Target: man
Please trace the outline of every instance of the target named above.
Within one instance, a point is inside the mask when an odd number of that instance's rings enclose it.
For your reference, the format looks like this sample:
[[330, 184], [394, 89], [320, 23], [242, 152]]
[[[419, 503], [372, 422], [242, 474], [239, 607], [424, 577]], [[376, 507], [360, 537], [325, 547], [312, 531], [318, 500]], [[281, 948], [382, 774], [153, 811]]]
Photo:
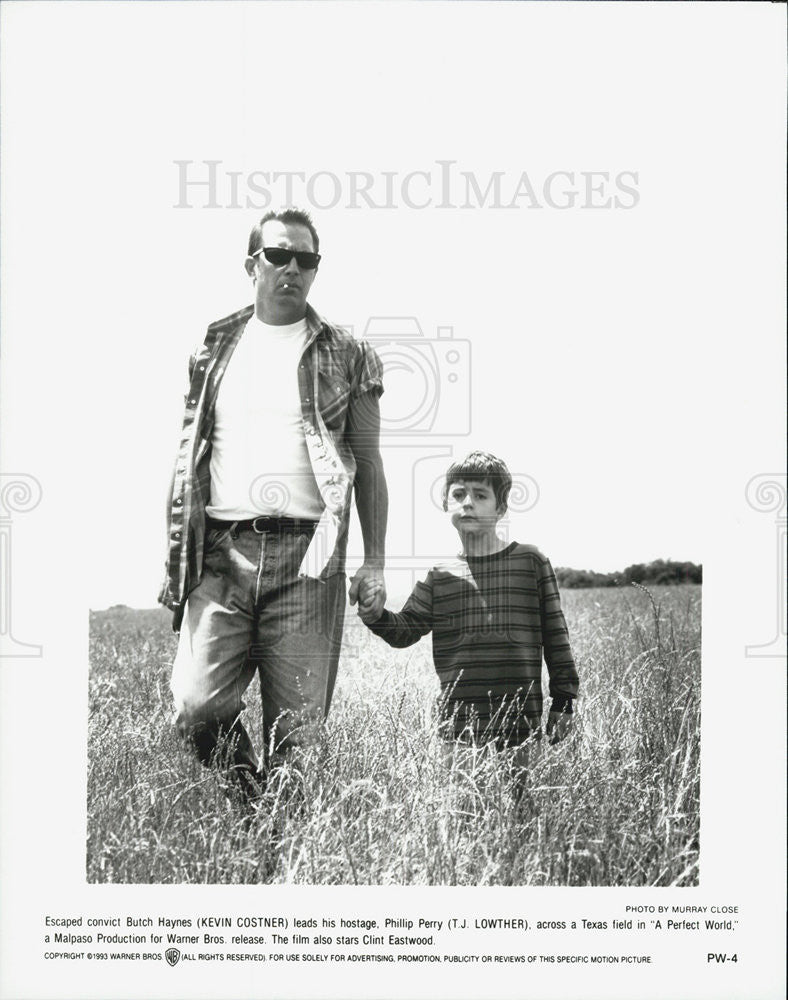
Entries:
[[[246, 793], [256, 795], [271, 755], [308, 740], [312, 728], [328, 713], [337, 670], [345, 602], [344, 566], [351, 498], [354, 491], [364, 545], [365, 561], [350, 585], [350, 601], [355, 604], [361, 579], [382, 582], [388, 495], [379, 448], [379, 397], [383, 390], [381, 362], [370, 346], [322, 320], [306, 302], [320, 262], [318, 234], [308, 214], [295, 209], [267, 213], [251, 231], [245, 267], [255, 289], [255, 304], [209, 326], [204, 343], [191, 358], [182, 438], [170, 494], [167, 576], [159, 600], [174, 611], [173, 628], [181, 634], [172, 677], [177, 726], [204, 764], [212, 763], [219, 739], [226, 736], [230, 766]], [[265, 745], [262, 766], [240, 719], [243, 693], [258, 669], [261, 683]]]

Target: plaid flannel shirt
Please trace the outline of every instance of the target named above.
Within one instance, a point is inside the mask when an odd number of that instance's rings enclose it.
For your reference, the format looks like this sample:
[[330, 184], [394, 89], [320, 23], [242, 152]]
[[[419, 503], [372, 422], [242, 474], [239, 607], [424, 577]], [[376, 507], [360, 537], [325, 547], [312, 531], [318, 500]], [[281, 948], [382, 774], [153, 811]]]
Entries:
[[[304, 431], [310, 460], [325, 509], [301, 570], [325, 576], [344, 571], [351, 498], [356, 462], [345, 435], [348, 412], [363, 393], [370, 391], [383, 392], [382, 365], [375, 351], [367, 343], [322, 320], [310, 306], [306, 306], [307, 337], [298, 368], [298, 382]], [[179, 630], [188, 593], [199, 583], [202, 571], [206, 505], [210, 502], [210, 459], [216, 400], [224, 372], [255, 308], [251, 305], [209, 326], [203, 345], [189, 359], [190, 386], [186, 397], [182, 435], [168, 500], [168, 549], [165, 578], [158, 601], [174, 611], [173, 628]]]

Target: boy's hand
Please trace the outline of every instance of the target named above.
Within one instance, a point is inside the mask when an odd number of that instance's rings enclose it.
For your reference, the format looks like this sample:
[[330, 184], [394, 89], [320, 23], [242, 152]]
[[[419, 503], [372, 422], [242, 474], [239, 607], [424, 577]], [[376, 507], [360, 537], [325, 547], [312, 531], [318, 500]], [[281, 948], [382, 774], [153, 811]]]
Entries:
[[550, 711], [548, 718], [546, 732], [550, 740], [551, 745], [557, 744], [567, 737], [571, 731], [573, 715], [567, 713]]
[[385, 588], [382, 581], [367, 578], [361, 580], [359, 586], [358, 616], [366, 623], [371, 623], [378, 620], [382, 613], [385, 601]]

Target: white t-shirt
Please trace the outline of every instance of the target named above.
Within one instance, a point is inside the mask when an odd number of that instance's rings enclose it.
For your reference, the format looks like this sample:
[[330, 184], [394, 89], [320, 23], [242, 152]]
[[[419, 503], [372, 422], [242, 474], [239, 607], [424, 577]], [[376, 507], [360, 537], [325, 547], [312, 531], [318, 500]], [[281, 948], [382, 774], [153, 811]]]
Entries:
[[306, 320], [284, 326], [270, 326], [252, 315], [235, 349], [221, 381], [216, 403], [210, 466], [211, 499], [206, 512], [216, 519], [235, 520], [270, 515], [318, 519], [324, 508], [311, 467], [304, 437], [297, 372], [307, 333]]

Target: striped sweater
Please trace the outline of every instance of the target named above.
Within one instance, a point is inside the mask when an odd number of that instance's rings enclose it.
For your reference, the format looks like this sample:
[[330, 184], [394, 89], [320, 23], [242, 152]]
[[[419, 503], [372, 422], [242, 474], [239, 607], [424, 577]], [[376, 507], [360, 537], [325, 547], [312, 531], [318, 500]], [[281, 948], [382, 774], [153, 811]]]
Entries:
[[543, 707], [541, 680], [543, 652], [548, 671], [552, 710], [570, 712], [579, 687], [553, 567], [535, 546], [513, 543], [500, 551], [484, 557], [462, 557], [436, 566], [419, 582], [400, 613], [385, 611], [369, 628], [393, 647], [407, 647], [432, 631], [433, 659], [441, 685], [441, 703], [448, 736], [472, 735], [476, 739], [518, 744], [540, 726]]

